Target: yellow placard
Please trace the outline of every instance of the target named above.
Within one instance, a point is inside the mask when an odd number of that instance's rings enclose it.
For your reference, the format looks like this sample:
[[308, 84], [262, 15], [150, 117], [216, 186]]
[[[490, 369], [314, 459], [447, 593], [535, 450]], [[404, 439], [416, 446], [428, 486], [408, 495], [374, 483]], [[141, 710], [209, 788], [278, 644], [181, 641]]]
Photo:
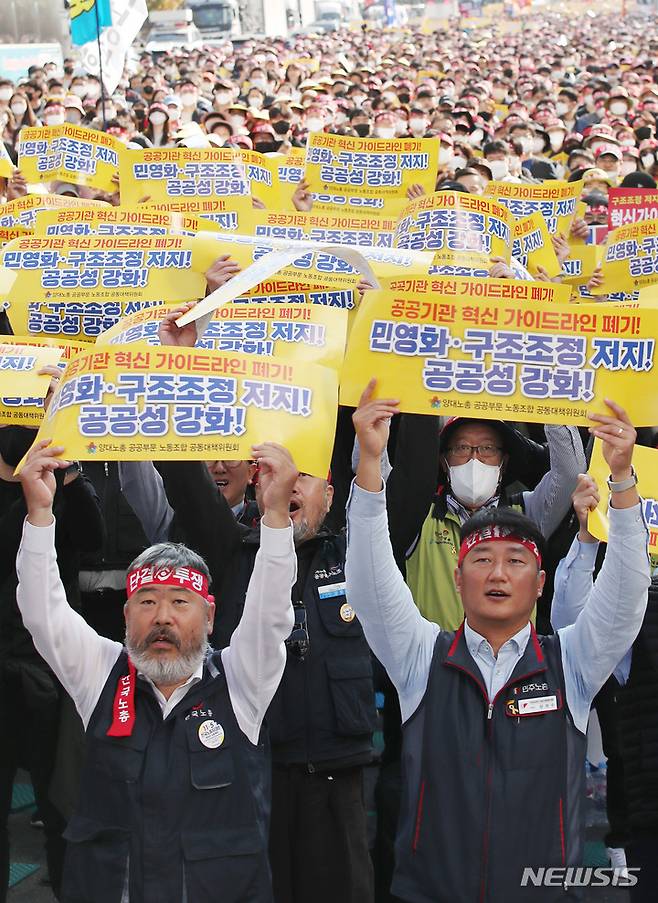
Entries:
[[243, 197], [251, 195], [251, 185], [247, 172], [247, 166], [242, 162], [239, 150], [230, 148], [151, 148], [140, 150], [126, 150], [121, 159], [120, 169], [121, 203], [124, 207], [144, 202], [145, 197], [151, 203], [208, 199], [212, 200], [223, 197]]
[[26, 230], [33, 231], [38, 213], [42, 211], [64, 208], [83, 208], [92, 207], [96, 209], [103, 209], [110, 206], [104, 202], [96, 200], [86, 200], [58, 195], [49, 195], [33, 194], [21, 197], [8, 202], [0, 207], [0, 228], [7, 229], [22, 228]]
[[261, 153], [237, 148], [236, 152], [239, 160], [243, 163], [251, 188], [251, 195], [264, 203], [268, 209], [279, 209], [282, 204], [282, 198], [279, 181], [279, 168], [277, 158], [270, 158]]
[[542, 213], [550, 234], [561, 234], [568, 237], [583, 185], [582, 181], [571, 182], [552, 180], [541, 184], [513, 183], [498, 181], [489, 181], [485, 194], [494, 198], [507, 207], [515, 218], [519, 219], [536, 212]]
[[434, 191], [437, 177], [439, 138], [418, 139], [410, 138], [388, 139], [350, 137], [317, 132], [308, 137], [304, 177], [309, 183], [314, 202], [314, 209], [325, 207], [349, 210], [384, 210], [391, 201], [405, 202], [410, 185], [420, 184], [427, 194]]
[[29, 345], [22, 345], [10, 342], [2, 342], [0, 346], [0, 396], [8, 396], [18, 391], [20, 397], [45, 397], [51, 377], [38, 375], [38, 370], [46, 366], [55, 366], [62, 355], [61, 349], [57, 348]]
[[66, 123], [62, 125], [27, 128], [20, 129], [18, 149], [18, 167], [28, 183], [35, 184], [57, 180], [88, 186], [107, 192], [114, 192], [117, 188], [115, 180], [118, 175], [120, 159], [126, 148], [117, 138], [102, 131]]
[[39, 212], [36, 219], [35, 230], [37, 234], [48, 236], [60, 235], [79, 236], [95, 234], [104, 235], [163, 235], [172, 234], [195, 235], [200, 231], [219, 232], [219, 225], [193, 214], [170, 212], [162, 212], [152, 209], [147, 204], [134, 208], [110, 207], [100, 209], [96, 208], [80, 209], [70, 208]]
[[[243, 231], [241, 227], [242, 218], [252, 211], [252, 198], [248, 196], [232, 196], [223, 198], [199, 199], [191, 198], [179, 201], [172, 201], [160, 203], [148, 203], [148, 209], [153, 211], [174, 213], [197, 216], [205, 223], [207, 221], [224, 232], [239, 232]], [[210, 231], [214, 231], [212, 225], [208, 227]]]
[[551, 423], [586, 424], [588, 412], [607, 410], [602, 399], [613, 398], [626, 409], [635, 425], [658, 423], [658, 395], [655, 391], [655, 338], [658, 322], [657, 310], [623, 311], [595, 306], [508, 302], [491, 303], [478, 300], [457, 304], [454, 299], [434, 294], [420, 309], [416, 295], [382, 291], [366, 293], [352, 327], [341, 379], [341, 404], [356, 405], [368, 379], [377, 376], [377, 396], [399, 398], [402, 412], [454, 415]]
[[[633, 451], [633, 465], [638, 477], [638, 491], [641, 497], [645, 521], [649, 530], [649, 554], [654, 558], [658, 557], [658, 450], [642, 446], [636, 445]], [[597, 438], [594, 442], [588, 472], [597, 482], [601, 499], [597, 508], [588, 516], [588, 529], [600, 541], [607, 542], [609, 533], [608, 503], [609, 495], [606, 484], [610, 469], [603, 456], [601, 442]]]
[[355, 246], [378, 247], [392, 247], [397, 219], [379, 212], [365, 213], [326, 211], [311, 212], [283, 211], [267, 211], [253, 210], [241, 220], [245, 233], [258, 237], [286, 240], [307, 241]]
[[0, 177], [8, 179], [12, 176], [15, 168], [5, 146], [4, 142], [0, 141]]
[[260, 283], [235, 300], [236, 302], [265, 304], [282, 303], [309, 303], [331, 308], [351, 310], [356, 306], [355, 296], [356, 292], [352, 289], [330, 289], [319, 287], [311, 287], [304, 283], [281, 279], [274, 277]]
[[[307, 361], [339, 369], [344, 358], [347, 323], [347, 311], [322, 307], [318, 305], [292, 303], [258, 304], [228, 303], [218, 308], [194, 347], [219, 351], [225, 354], [239, 353], [252, 354], [295, 361]], [[161, 308], [150, 308], [138, 312], [120, 321], [97, 339], [97, 345], [131, 344], [137, 341], [159, 346], [158, 328], [166, 309]]]
[[549, 278], [553, 278], [561, 274], [562, 269], [552, 244], [551, 237], [542, 214], [538, 211], [528, 216], [514, 222], [512, 254], [516, 260], [526, 267], [532, 276], [536, 276], [540, 268], [544, 270]]
[[609, 294], [613, 292], [631, 292], [658, 282], [658, 220], [650, 220], [619, 227], [608, 234], [604, 248], [601, 268], [603, 284], [592, 290], [592, 294]]
[[305, 148], [292, 148], [285, 157], [266, 158], [270, 161], [268, 165], [276, 166], [280, 190], [281, 203], [282, 209], [293, 209], [292, 196], [304, 176], [305, 156]]
[[60, 236], [19, 238], [6, 245], [0, 254], [3, 265], [18, 274], [10, 293], [9, 301], [93, 299], [97, 301], [127, 299], [144, 301], [164, 299], [174, 301], [199, 299], [206, 293], [206, 281], [202, 274], [214, 259], [207, 254], [203, 245], [193, 245], [196, 239], [183, 236], [161, 236], [129, 237], [91, 235], [79, 237]]
[[[40, 377], [44, 381], [39, 390], [39, 394], [35, 396], [10, 396], [0, 397], [0, 424], [5, 425], [13, 424], [34, 428], [38, 428], [43, 418], [44, 398], [48, 387], [49, 377]], [[84, 346], [77, 343], [54, 339], [35, 339], [29, 336], [17, 335], [11, 335], [11, 344], [18, 346], [32, 346], [59, 349], [61, 356], [56, 365], [63, 369], [65, 362], [83, 350]], [[20, 384], [11, 386], [12, 391], [22, 388]]]
[[460, 192], [436, 192], [416, 199], [405, 208], [398, 223], [394, 238], [394, 247], [412, 250], [428, 250], [434, 254], [434, 263], [429, 274], [488, 277], [492, 257], [500, 257], [509, 263], [511, 252], [513, 218], [506, 207], [491, 199]]
[[564, 281], [573, 286], [586, 285], [602, 258], [603, 246], [585, 244], [581, 242], [575, 242], [570, 245], [569, 256], [563, 265]]
[[464, 305], [473, 299], [494, 304], [504, 301], [513, 301], [532, 305], [537, 302], [568, 304], [571, 292], [570, 288], [560, 283], [506, 279], [434, 276], [430, 277], [409, 277], [399, 275], [393, 278], [380, 280], [382, 289], [416, 297], [421, 305], [425, 305], [437, 296], [446, 299], [450, 298]]
[[310, 363], [295, 363], [241, 354], [225, 355], [215, 351], [137, 345], [94, 348], [74, 358], [67, 366], [36, 439], [49, 438], [65, 448], [64, 455], [75, 460], [198, 460], [213, 459], [242, 460], [251, 458], [251, 446], [264, 441], [275, 441], [289, 448], [299, 470], [326, 478], [332, 453], [337, 405], [337, 371]]
[[161, 306], [164, 301], [104, 300], [96, 300], [92, 295], [81, 298], [72, 298], [60, 300], [52, 300], [45, 298], [35, 301], [14, 301], [10, 302], [7, 312], [12, 329], [16, 332], [40, 340], [59, 337], [83, 343], [93, 343], [101, 333], [110, 328], [123, 317], [152, 306]]

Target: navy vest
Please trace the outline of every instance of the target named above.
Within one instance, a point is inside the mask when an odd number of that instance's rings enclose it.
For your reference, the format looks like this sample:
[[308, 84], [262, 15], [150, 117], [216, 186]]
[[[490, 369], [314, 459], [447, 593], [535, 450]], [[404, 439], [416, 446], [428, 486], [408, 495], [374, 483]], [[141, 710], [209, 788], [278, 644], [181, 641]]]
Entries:
[[[239, 728], [232, 707], [218, 652], [206, 660], [202, 681], [193, 685], [165, 720], [150, 685], [137, 677], [135, 695], [135, 721], [131, 737], [108, 738], [118, 679], [128, 673], [127, 654], [123, 651], [109, 676], [87, 728], [87, 756], [82, 778], [78, 808], [64, 833], [68, 842], [61, 900], [65, 903], [121, 903], [124, 887], [128, 886], [130, 903], [247, 903], [271, 903], [272, 895], [267, 850], [269, 822], [269, 757], [264, 741], [253, 747]], [[222, 726], [224, 736], [221, 744], [211, 749], [201, 741], [200, 726], [211, 720]]]
[[580, 809], [584, 793], [585, 736], [575, 728], [566, 705], [559, 637], [538, 637], [534, 631], [506, 686], [490, 701], [479, 669], [468, 649], [462, 627], [456, 632], [441, 632], [437, 638], [426, 692], [416, 712], [403, 726], [403, 793], [396, 851], [397, 871], [392, 885], [393, 894], [413, 903], [518, 903], [578, 900], [578, 891], [521, 885], [524, 868], [581, 865], [585, 829]]

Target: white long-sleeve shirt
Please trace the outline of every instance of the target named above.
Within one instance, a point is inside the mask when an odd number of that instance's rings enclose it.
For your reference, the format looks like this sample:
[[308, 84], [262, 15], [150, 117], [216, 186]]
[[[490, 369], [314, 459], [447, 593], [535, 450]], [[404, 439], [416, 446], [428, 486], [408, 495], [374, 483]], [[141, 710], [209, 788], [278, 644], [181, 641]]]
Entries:
[[[435, 642], [441, 628], [421, 615], [395, 563], [388, 533], [385, 492], [371, 493], [353, 484], [347, 508], [348, 540], [346, 567], [347, 598], [359, 618], [369, 645], [386, 670], [399, 695], [403, 723], [409, 719], [419, 705], [426, 690]], [[628, 509], [609, 509], [610, 537], [605, 563], [592, 589], [588, 602], [573, 623], [559, 631], [567, 702], [576, 727], [584, 734], [592, 700], [639, 632], [646, 608], [650, 576], [647, 550], [648, 534], [640, 504]], [[496, 658], [486, 640], [467, 625], [465, 633], [470, 651], [481, 672], [491, 698], [508, 680], [518, 659], [524, 652], [530, 633], [528, 625], [503, 645]]]
[[[261, 542], [247, 592], [243, 615], [229, 645], [221, 654], [231, 703], [239, 726], [251, 743], [257, 743], [263, 719], [281, 679], [286, 661], [285, 640], [291, 632], [294, 620], [290, 593], [296, 579], [297, 564], [293, 541], [292, 523], [286, 529], [273, 529], [261, 523]], [[86, 728], [109, 676], [123, 648], [121, 644], [98, 635], [68, 604], [60, 577], [54, 544], [55, 522], [46, 527], [35, 527], [26, 520], [17, 560], [18, 585], [17, 600], [25, 625], [32, 635], [36, 649], [49, 665], [73, 700]], [[168, 700], [159, 692], [155, 693], [165, 718], [172, 709], [201, 678], [201, 666], [185, 684], [175, 690]]]

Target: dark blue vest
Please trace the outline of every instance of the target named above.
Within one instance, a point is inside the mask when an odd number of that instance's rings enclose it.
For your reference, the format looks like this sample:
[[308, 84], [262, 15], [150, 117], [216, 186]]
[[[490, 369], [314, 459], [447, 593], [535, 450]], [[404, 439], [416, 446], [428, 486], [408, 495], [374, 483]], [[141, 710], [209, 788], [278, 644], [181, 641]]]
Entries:
[[[87, 756], [82, 778], [79, 805], [64, 834], [68, 842], [62, 897], [63, 903], [120, 903], [127, 881], [130, 903], [183, 903], [270, 903], [272, 896], [267, 847], [269, 820], [269, 755], [264, 741], [254, 747], [240, 730], [233, 711], [218, 652], [207, 659], [201, 683], [194, 684], [165, 720], [149, 683], [136, 679], [134, 728], [130, 738], [107, 737], [118, 679], [129, 671], [124, 650], [109, 676], [87, 728]], [[208, 720], [220, 724], [225, 735], [220, 745], [213, 749], [201, 742], [199, 727]]]
[[[584, 793], [585, 736], [575, 728], [566, 705], [559, 637], [538, 637], [533, 629], [525, 651], [504, 688], [490, 701], [479, 669], [468, 649], [462, 629], [438, 634], [426, 692], [418, 709], [403, 727], [403, 794], [396, 852], [397, 869], [392, 888], [394, 894], [413, 903], [544, 903], [579, 899], [577, 891], [521, 885], [524, 868], [581, 865], [585, 826], [580, 809]], [[554, 696], [556, 708], [539, 713], [537, 707], [551, 705]], [[526, 702], [542, 698], [545, 703]]]

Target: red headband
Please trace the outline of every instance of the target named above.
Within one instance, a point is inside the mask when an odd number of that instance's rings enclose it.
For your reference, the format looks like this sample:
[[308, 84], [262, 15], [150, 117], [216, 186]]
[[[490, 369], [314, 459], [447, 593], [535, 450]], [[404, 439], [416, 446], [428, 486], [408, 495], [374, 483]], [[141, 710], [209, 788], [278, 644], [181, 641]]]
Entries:
[[534, 541], [517, 534], [510, 528], [498, 525], [494, 525], [472, 533], [465, 538], [460, 547], [458, 562], [458, 567], [460, 567], [466, 554], [482, 542], [499, 541], [503, 541], [515, 542], [523, 546], [531, 552], [535, 557], [537, 561], [538, 568], [541, 568], [542, 559], [538, 547]]
[[129, 572], [126, 579], [126, 590], [128, 599], [139, 589], [145, 586], [154, 584], [174, 586], [191, 590], [201, 596], [209, 602], [214, 602], [214, 596], [208, 594], [208, 579], [202, 572], [188, 567], [160, 567], [156, 569], [151, 566], [146, 566]]

